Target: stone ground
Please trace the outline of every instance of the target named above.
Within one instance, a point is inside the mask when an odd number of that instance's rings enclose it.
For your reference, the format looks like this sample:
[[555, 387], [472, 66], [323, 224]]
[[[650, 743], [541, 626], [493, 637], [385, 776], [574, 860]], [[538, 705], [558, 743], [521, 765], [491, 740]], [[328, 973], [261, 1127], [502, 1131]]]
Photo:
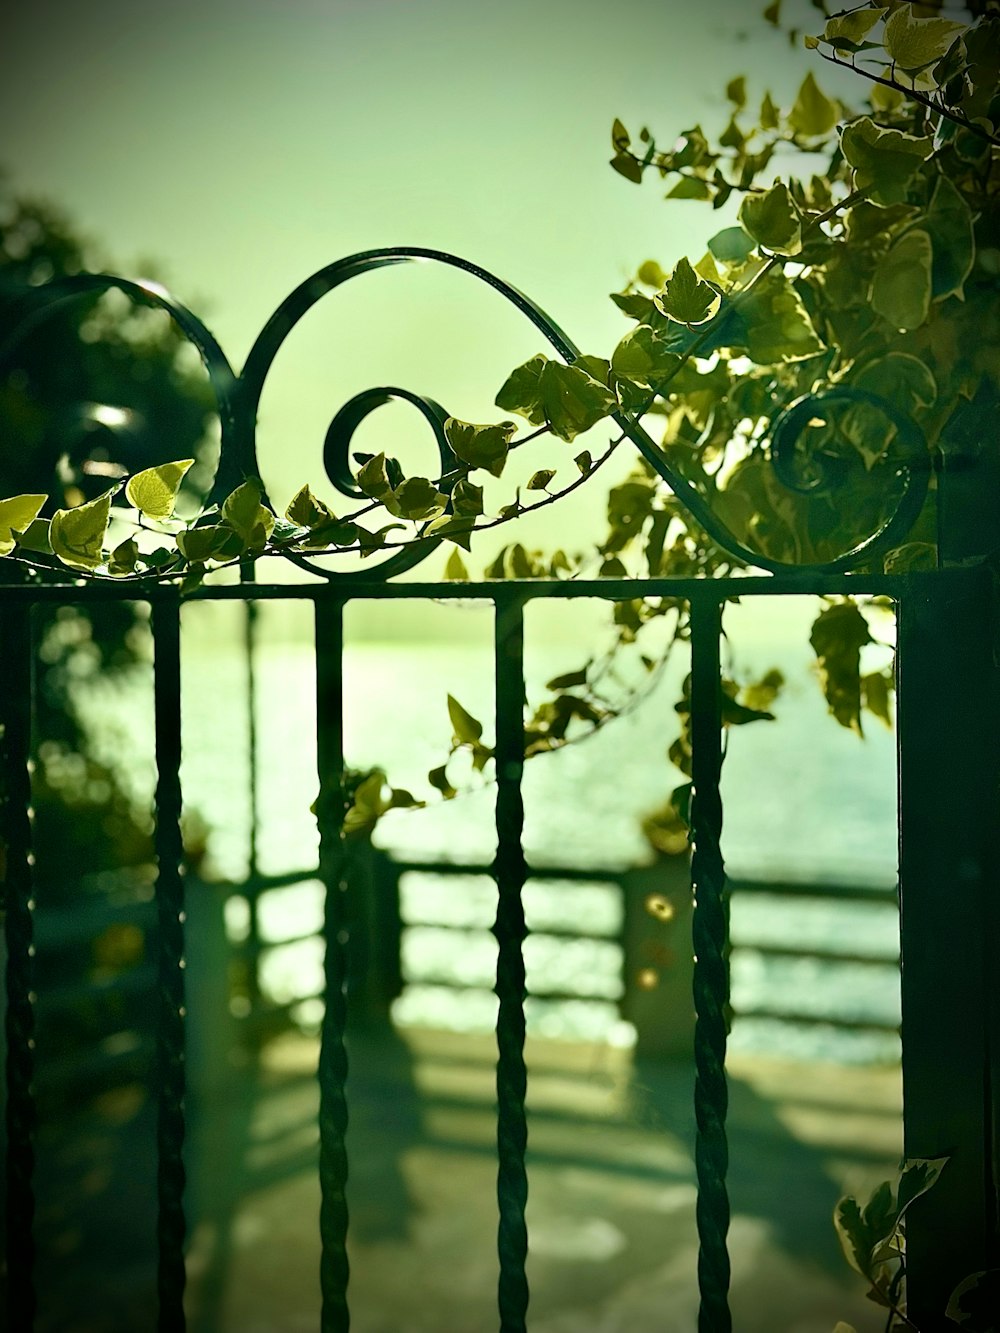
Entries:
[[[634, 1068], [629, 1051], [539, 1041], [529, 1044], [529, 1326], [533, 1333], [694, 1333], [697, 1321], [692, 1069], [680, 1062]], [[496, 1329], [496, 1228], [492, 1042], [487, 1039], [411, 1030], [353, 1041], [350, 1092], [351, 1327], [354, 1333], [483, 1333]], [[732, 1308], [736, 1333], [830, 1333], [839, 1318], [874, 1333], [885, 1323], [839, 1252], [830, 1217], [839, 1193], [865, 1191], [896, 1169], [901, 1141], [899, 1070], [796, 1064], [741, 1058], [730, 1063]], [[190, 1333], [316, 1333], [319, 1327], [316, 1045], [304, 1037], [273, 1040], [260, 1061], [190, 1113], [188, 1208], [191, 1226], [187, 1307]], [[155, 1327], [153, 1111], [141, 1087], [110, 1094], [39, 1132], [39, 1333], [146, 1333]]]

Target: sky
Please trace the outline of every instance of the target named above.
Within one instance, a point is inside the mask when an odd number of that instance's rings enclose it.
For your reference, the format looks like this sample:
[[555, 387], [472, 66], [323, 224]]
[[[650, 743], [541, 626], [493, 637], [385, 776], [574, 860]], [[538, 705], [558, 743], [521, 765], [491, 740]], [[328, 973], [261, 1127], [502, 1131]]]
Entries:
[[[121, 0], [17, 0], [0, 35], [0, 113], [6, 129], [0, 160], [17, 190], [57, 201], [118, 271], [133, 276], [154, 267], [173, 292], [205, 320], [238, 370], [267, 317], [304, 277], [343, 255], [384, 245], [419, 245], [451, 251], [498, 274], [528, 294], [587, 352], [607, 355], [630, 325], [607, 298], [649, 256], [669, 269], [683, 253], [695, 259], [730, 216], [696, 203], [663, 200], [664, 187], [652, 178], [637, 188], [609, 168], [611, 120], [619, 116], [634, 134], [646, 123], [664, 145], [696, 121], [718, 130], [726, 119], [725, 82], [747, 72], [753, 96], [769, 87], [789, 103], [811, 59], [736, 0], [619, 0], [614, 7], [587, 0], [520, 0], [487, 6], [444, 0], [177, 0], [172, 6]], [[493, 397], [511, 369], [545, 347], [526, 319], [469, 277], [425, 265], [368, 274], [326, 298], [289, 337], [264, 388], [258, 442], [260, 471], [275, 501], [284, 503], [304, 480], [323, 494], [322, 443], [331, 416], [355, 391], [387, 382], [432, 395], [456, 416], [475, 421], [499, 420]], [[411, 409], [398, 404], [371, 417], [355, 445], [399, 452], [408, 473], [433, 469], [429, 438]], [[594, 483], [518, 535], [541, 546], [600, 540], [603, 494]]]

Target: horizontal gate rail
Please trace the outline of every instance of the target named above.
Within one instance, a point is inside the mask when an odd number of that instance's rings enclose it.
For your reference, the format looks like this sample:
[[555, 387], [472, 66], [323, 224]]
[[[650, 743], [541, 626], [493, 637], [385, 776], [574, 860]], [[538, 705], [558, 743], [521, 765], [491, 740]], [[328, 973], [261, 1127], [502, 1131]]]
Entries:
[[[319, 1063], [322, 1333], [348, 1332], [346, 963], [348, 863], [341, 831], [345, 811], [342, 683], [344, 607], [350, 602], [380, 599], [492, 604], [495, 619], [497, 889], [497, 1090], [499, 1310], [502, 1333], [527, 1329], [525, 984], [523, 888], [527, 878], [617, 879], [615, 872], [526, 866], [523, 845], [524, 612], [536, 600], [672, 598], [690, 606], [692, 647], [693, 853], [696, 1027], [695, 1048], [701, 1333], [729, 1333], [726, 1048], [728, 1017], [728, 902], [732, 891], [815, 898], [817, 885], [726, 883], [722, 860], [720, 627], [726, 600], [774, 596], [872, 594], [889, 598], [900, 607], [899, 677], [904, 1091], [907, 1152], [952, 1157], [951, 1177], [912, 1213], [913, 1301], [929, 1310], [970, 1253], [986, 1262], [998, 1233], [995, 1126], [996, 1044], [985, 1014], [996, 1001], [982, 921], [997, 854], [982, 842], [996, 796], [995, 721], [976, 702], [994, 686], [988, 627], [969, 628], [986, 601], [984, 581], [973, 569], [895, 575], [794, 572], [726, 579], [511, 580], [476, 584], [342, 580], [335, 585], [248, 583], [199, 588], [192, 600], [240, 601], [297, 600], [315, 608], [320, 857], [318, 870], [261, 876], [253, 860], [242, 890], [252, 903], [259, 893], [314, 877], [325, 885], [325, 1007]], [[155, 800], [158, 1033], [159, 1284], [161, 1333], [184, 1329], [184, 889], [180, 824], [180, 603], [176, 589], [70, 582], [5, 586], [0, 592], [6, 675], [3, 694], [7, 879], [8, 1260], [11, 1328], [29, 1333], [33, 1322], [33, 921], [29, 762], [31, 747], [31, 609], [34, 605], [138, 600], [152, 607], [157, 783]], [[972, 748], [980, 796], [953, 795], [936, 808], [941, 789], [914, 775], [953, 762], [956, 737]], [[831, 962], [876, 963], [870, 956], [746, 943], [761, 953], [810, 955]], [[400, 860], [393, 872], [485, 873], [486, 866]], [[891, 903], [896, 893], [845, 885], [834, 890], [839, 900]], [[950, 1041], [951, 1101], [942, 1103], [936, 1061]], [[940, 1198], [953, 1230], [943, 1262], [935, 1232]], [[863, 1021], [794, 1014], [795, 1021], [882, 1028]], [[961, 1121], [976, 1098], [974, 1147]], [[949, 641], [940, 640], [940, 625], [952, 625]]]

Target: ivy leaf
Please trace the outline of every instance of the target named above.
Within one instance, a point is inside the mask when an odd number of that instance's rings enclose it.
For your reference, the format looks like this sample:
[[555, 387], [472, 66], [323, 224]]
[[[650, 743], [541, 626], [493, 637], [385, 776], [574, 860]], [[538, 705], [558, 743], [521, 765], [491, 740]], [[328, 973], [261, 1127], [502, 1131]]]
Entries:
[[43, 554], [52, 554], [52, 548], [49, 538], [50, 520], [36, 518], [22, 531], [18, 535], [17, 544], [20, 549]]
[[796, 99], [788, 115], [788, 122], [791, 128], [809, 139], [827, 135], [836, 125], [839, 118], [839, 107], [837, 102], [827, 97], [822, 91], [810, 70], [806, 76], [798, 91]]
[[726, 86], [725, 92], [727, 99], [731, 102], [738, 108], [742, 108], [746, 102], [746, 80], [744, 76], [740, 76], [730, 81]]
[[475, 524], [475, 515], [464, 515], [456, 517], [448, 514], [444, 514], [430, 522], [424, 532], [424, 537], [444, 538], [460, 546], [467, 551], [471, 549], [471, 537]]
[[459, 460], [474, 468], [482, 467], [496, 477], [500, 477], [507, 459], [510, 443], [516, 429], [514, 423], [508, 421], [493, 425], [476, 425], [449, 417], [445, 422], [445, 434], [452, 451]]
[[591, 355], [582, 355], [577, 357], [573, 364], [594, 379], [610, 388], [610, 381], [611, 367], [608, 359]]
[[763, 194], [747, 195], [739, 209], [739, 220], [745, 230], [759, 244], [772, 253], [785, 256], [793, 256], [799, 253], [802, 247], [801, 230], [801, 214], [784, 182], [777, 182]]
[[676, 322], [689, 325], [700, 324], [712, 315], [718, 307], [719, 295], [712, 286], [700, 279], [687, 258], [682, 257], [675, 267], [662, 292], [654, 298], [654, 303], [660, 312]]
[[483, 725], [469, 713], [464, 708], [452, 695], [448, 693], [447, 700], [447, 705], [456, 743], [475, 745], [482, 739]]
[[177, 547], [186, 560], [192, 564], [202, 564], [215, 559], [225, 559], [229, 555], [237, 555], [242, 546], [239, 537], [229, 529], [220, 525], [209, 525], [187, 529], [177, 534]]
[[470, 515], [474, 517], [482, 515], [484, 511], [483, 498], [483, 487], [474, 484], [467, 478], [461, 478], [456, 484], [452, 492], [452, 504], [454, 515]]
[[764, 130], [774, 129], [778, 127], [780, 120], [779, 112], [771, 97], [769, 92], [766, 92], [762, 100], [759, 115], [760, 127]]
[[975, 256], [975, 244], [972, 214], [963, 196], [948, 177], [940, 174], [922, 224], [930, 237], [932, 246], [932, 300], [941, 300], [953, 294], [962, 296], [965, 282], [971, 272]]
[[903, 234], [877, 263], [872, 285], [871, 305], [896, 330], [915, 330], [927, 320], [932, 296], [932, 247], [930, 238], [925, 230], [916, 228]]
[[826, 608], [813, 624], [810, 641], [818, 659], [824, 692], [831, 712], [841, 725], [861, 733], [861, 691], [859, 667], [861, 648], [872, 641], [867, 622], [854, 602], [846, 601]]
[[609, 388], [575, 365], [565, 365], [538, 354], [511, 374], [496, 397], [496, 405], [504, 410], [516, 412], [534, 425], [546, 424], [557, 437], [569, 442], [617, 409], [617, 399]]
[[355, 529], [361, 557], [365, 559], [384, 547], [389, 533], [395, 530], [405, 530], [404, 525], [400, 523], [390, 523], [374, 531], [359, 526]]
[[636, 292], [617, 292], [610, 294], [610, 299], [629, 317], [646, 323], [651, 315], [655, 315], [652, 299]]
[[424, 521], [442, 514], [447, 504], [447, 497], [436, 489], [430, 480], [419, 477], [411, 477], [402, 481], [384, 500], [386, 509], [396, 516], [415, 521]]
[[1000, 1267], [972, 1273], [959, 1284], [952, 1293], [946, 1311], [947, 1317], [959, 1326], [968, 1325], [971, 1329], [988, 1328], [995, 1317], [995, 1311], [1000, 1308]]
[[851, 12], [833, 17], [827, 21], [822, 38], [828, 42], [843, 40], [852, 43], [861, 43], [887, 12], [887, 7], [859, 8]]
[[908, 353], [892, 351], [865, 364], [852, 378], [852, 384], [885, 399], [907, 414], [932, 406], [938, 395], [938, 387], [933, 374], [925, 361]]
[[610, 160], [610, 164], [614, 170], [633, 183], [642, 184], [642, 168], [639, 162], [630, 154], [626, 152], [619, 152]]
[[452, 550], [446, 562], [444, 570], [444, 579], [451, 581], [469, 581], [469, 573], [458, 551]]
[[583, 476], [588, 475], [593, 467], [593, 461], [589, 451], [583, 451], [574, 458], [574, 462]]
[[104, 539], [110, 515], [111, 498], [118, 488], [117, 485], [93, 501], [69, 510], [57, 510], [50, 523], [49, 538], [54, 553], [66, 566], [83, 570], [94, 570], [101, 564]]
[[891, 677], [881, 672], [874, 672], [861, 677], [861, 687], [865, 708], [892, 730], [892, 719], [890, 703], [892, 686]]
[[326, 504], [313, 495], [308, 485], [304, 485], [295, 495], [285, 511], [285, 517], [291, 522], [301, 527], [312, 529], [323, 523], [328, 523], [335, 517]]
[[587, 668], [585, 667], [564, 674], [558, 675], [547, 682], [545, 688], [550, 691], [557, 691], [587, 684]]
[[824, 347], [795, 288], [782, 272], [775, 270], [757, 283], [742, 303], [737, 313], [743, 330], [742, 338], [748, 354], [753, 361], [761, 365], [802, 360], [820, 353]]
[[834, 1225], [846, 1259], [853, 1268], [868, 1280], [872, 1281], [872, 1267], [871, 1258], [874, 1242], [860, 1206], [854, 1197], [846, 1196], [839, 1201], [834, 1212]]
[[612, 147], [617, 151], [622, 151], [629, 148], [631, 142], [629, 134], [623, 123], [617, 117], [613, 122], [611, 137]]
[[556, 469], [543, 469], [534, 473], [527, 484], [527, 489], [531, 491], [545, 491], [555, 474]]
[[192, 458], [167, 463], [138, 472], [128, 480], [125, 490], [128, 501], [146, 517], [155, 520], [165, 520], [173, 514], [179, 489], [184, 476], [194, 463]]
[[668, 347], [666, 341], [647, 325], [638, 325], [622, 338], [612, 354], [611, 367], [614, 375], [647, 388], [663, 380], [679, 365], [680, 356]]
[[898, 130], [879, 127], [868, 117], [861, 117], [845, 127], [841, 136], [841, 147], [847, 161], [855, 169], [855, 188], [865, 190], [873, 203], [883, 206], [905, 202], [909, 185], [920, 166], [934, 149], [930, 138], [913, 136]]
[[390, 478], [387, 459], [385, 453], [379, 453], [364, 463], [357, 475], [357, 483], [362, 492], [371, 499], [384, 500], [393, 490], [393, 482]]
[[274, 525], [274, 516], [261, 502], [261, 489], [259, 483], [249, 478], [227, 497], [222, 506], [222, 518], [231, 529], [241, 537], [247, 546], [263, 546]]
[[898, 1189], [898, 1216], [901, 1218], [914, 1200], [924, 1194], [935, 1184], [948, 1162], [948, 1156], [931, 1159], [906, 1159], [903, 1164]]
[[885, 22], [883, 40], [886, 51], [893, 63], [900, 68], [909, 72], [922, 69], [944, 55], [957, 33], [962, 32], [962, 25], [945, 19], [915, 17], [911, 4], [902, 4]]
[[754, 250], [755, 244], [753, 238], [741, 227], [736, 226], [723, 229], [708, 241], [708, 250], [718, 262], [730, 264], [738, 264], [744, 262]]
[[708, 182], [700, 177], [684, 176], [668, 191], [665, 197], [669, 199], [680, 199], [706, 201], [712, 199], [712, 189]]
[[7, 556], [19, 542], [15, 534], [22, 533], [32, 525], [48, 497], [45, 495], [24, 494], [0, 500], [0, 556]]
[[113, 576], [127, 576], [135, 571], [139, 553], [138, 546], [134, 539], [128, 538], [117, 546], [112, 552], [108, 564], [109, 573]]

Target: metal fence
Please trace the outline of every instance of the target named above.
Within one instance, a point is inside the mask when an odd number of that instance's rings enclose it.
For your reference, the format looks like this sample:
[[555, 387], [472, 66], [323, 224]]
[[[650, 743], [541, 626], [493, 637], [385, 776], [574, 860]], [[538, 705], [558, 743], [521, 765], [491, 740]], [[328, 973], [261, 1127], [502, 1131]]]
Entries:
[[[342, 678], [345, 604], [368, 599], [485, 599], [494, 611], [496, 829], [497, 1053], [496, 1098], [498, 1307], [502, 1333], [527, 1328], [525, 978], [523, 889], [528, 872], [523, 846], [524, 611], [539, 599], [680, 598], [690, 607], [693, 798], [691, 812], [694, 975], [700, 1330], [721, 1333], [729, 1329], [726, 1046], [729, 999], [727, 893], [722, 857], [720, 632], [726, 599], [805, 594], [875, 594], [892, 599], [897, 615], [899, 834], [904, 1130], [907, 1157], [950, 1157], [942, 1182], [909, 1213], [907, 1244], [910, 1318], [932, 1329], [954, 1284], [995, 1261], [999, 1234], [997, 1185], [998, 983], [993, 961], [999, 926], [996, 891], [998, 760], [991, 581], [982, 566], [893, 575], [845, 573], [846, 565], [731, 579], [549, 579], [447, 584], [346, 578], [310, 585], [241, 584], [200, 589], [194, 597], [247, 602], [286, 598], [310, 602], [314, 612], [320, 873], [325, 889], [325, 1006], [319, 1058], [322, 1330], [343, 1333], [349, 1328], [346, 1178], [349, 1087], [345, 1043], [348, 850], [340, 831], [345, 813]], [[29, 1333], [35, 1310], [33, 1238], [35, 953], [31, 791], [34, 611], [44, 605], [139, 597], [150, 606], [154, 653], [157, 1038], [159, 1329], [171, 1333], [184, 1328], [185, 1251], [185, 890], [181, 820], [181, 595], [171, 586], [136, 591], [123, 584], [67, 581], [18, 583], [1, 589], [3, 756], [7, 779], [7, 1261], [9, 1327]], [[250, 379], [258, 388], [278, 342], [317, 296], [374, 261], [363, 255], [317, 275], [269, 325], [271, 346], [250, 356]], [[223, 403], [224, 473], [230, 482], [252, 468], [245, 433], [252, 432], [255, 393], [233, 397]], [[228, 432], [243, 431], [244, 455], [224, 453]], [[519, 305], [543, 328], [538, 312], [521, 297]]]

